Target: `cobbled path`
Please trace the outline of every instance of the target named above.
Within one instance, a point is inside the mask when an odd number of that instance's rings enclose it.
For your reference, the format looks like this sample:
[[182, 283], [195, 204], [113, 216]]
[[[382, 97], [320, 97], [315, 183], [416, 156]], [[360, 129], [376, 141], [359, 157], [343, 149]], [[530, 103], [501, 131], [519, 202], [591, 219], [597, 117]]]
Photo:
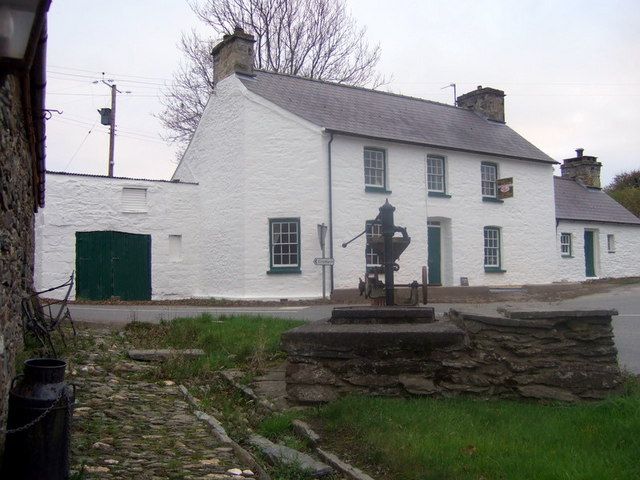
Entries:
[[[196, 418], [176, 385], [169, 380], [152, 383], [143, 380], [145, 371], [156, 367], [131, 361], [124, 357], [125, 340], [106, 331], [86, 330], [79, 333], [84, 339], [85, 351], [80, 350], [71, 362], [68, 382], [77, 384], [77, 402], [73, 420], [72, 443], [72, 478], [85, 479], [147, 479], [151, 480], [170, 479], [228, 479], [255, 478], [250, 468], [236, 458], [231, 448], [216, 442], [207, 425]], [[91, 344], [93, 351], [86, 351]], [[85, 341], [91, 335], [91, 342]], [[236, 469], [234, 475], [230, 471]]]

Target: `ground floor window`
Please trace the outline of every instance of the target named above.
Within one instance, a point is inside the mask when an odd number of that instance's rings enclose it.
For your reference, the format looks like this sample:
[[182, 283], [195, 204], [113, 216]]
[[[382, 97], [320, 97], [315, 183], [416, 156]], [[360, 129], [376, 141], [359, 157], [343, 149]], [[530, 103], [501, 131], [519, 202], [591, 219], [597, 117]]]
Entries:
[[501, 248], [500, 227], [488, 226], [484, 228], [484, 264], [485, 270], [490, 271], [500, 270], [501, 265]]
[[569, 233], [561, 233], [560, 237], [561, 255], [567, 257], [572, 256], [572, 235]]
[[607, 242], [608, 252], [610, 253], [614, 253], [615, 251], [615, 236], [612, 234], [608, 234], [607, 237]]
[[300, 271], [300, 218], [275, 218], [269, 220], [270, 244], [270, 273], [291, 273]]
[[[378, 254], [367, 244], [365, 248], [365, 254], [366, 266], [367, 270], [373, 269], [381, 266], [381, 262]], [[382, 232], [381, 223], [376, 223], [372, 220], [366, 222], [366, 235], [367, 239], [377, 236], [381, 236]]]

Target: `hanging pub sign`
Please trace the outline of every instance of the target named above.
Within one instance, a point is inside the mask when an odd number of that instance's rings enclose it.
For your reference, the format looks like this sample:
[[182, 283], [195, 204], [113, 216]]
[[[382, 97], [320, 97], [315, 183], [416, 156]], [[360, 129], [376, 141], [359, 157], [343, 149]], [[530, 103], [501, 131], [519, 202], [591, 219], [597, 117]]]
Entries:
[[499, 199], [509, 198], [513, 197], [513, 176], [508, 178], [500, 179], [497, 180], [497, 195]]

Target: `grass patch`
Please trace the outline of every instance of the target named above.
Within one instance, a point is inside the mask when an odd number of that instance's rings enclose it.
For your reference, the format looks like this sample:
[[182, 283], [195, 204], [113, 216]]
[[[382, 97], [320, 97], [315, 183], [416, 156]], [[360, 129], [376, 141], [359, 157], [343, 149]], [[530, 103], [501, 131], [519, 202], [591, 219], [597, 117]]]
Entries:
[[360, 461], [388, 472], [385, 478], [413, 480], [424, 479], [589, 479], [640, 479], [640, 464], [638, 460], [640, 445], [640, 387], [637, 380], [629, 380], [626, 394], [602, 402], [576, 405], [543, 404], [524, 402], [459, 398], [452, 399], [347, 397], [322, 407], [315, 413], [315, 420], [319, 420], [336, 448], [354, 454]]
[[279, 350], [280, 336], [283, 332], [305, 323], [300, 321], [262, 317], [240, 316], [221, 317], [215, 318], [207, 314], [192, 318], [181, 318], [155, 325], [133, 322], [126, 327], [127, 338], [138, 348], [175, 348], [179, 349], [200, 348], [205, 351], [206, 357], [194, 360], [173, 360], [162, 365], [160, 375], [169, 378], [180, 380], [203, 376], [221, 369], [230, 368], [240, 368], [254, 372], [260, 371], [275, 361], [284, 358], [284, 353]]

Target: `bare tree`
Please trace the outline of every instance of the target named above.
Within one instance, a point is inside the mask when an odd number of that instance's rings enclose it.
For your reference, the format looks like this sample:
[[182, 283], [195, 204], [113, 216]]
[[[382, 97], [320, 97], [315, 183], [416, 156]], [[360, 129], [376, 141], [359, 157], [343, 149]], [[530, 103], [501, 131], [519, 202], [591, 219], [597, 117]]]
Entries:
[[[355, 21], [346, 10], [345, 0], [207, 0], [201, 1], [191, 0], [190, 6], [202, 22], [211, 27], [214, 39], [232, 33], [237, 25], [256, 37], [256, 49], [255, 68], [353, 85], [375, 88], [386, 82], [374, 69], [380, 57], [380, 45], [370, 46], [365, 38], [366, 28], [358, 28]], [[180, 47], [186, 60], [174, 74], [173, 82], [166, 92], [163, 101], [165, 107], [161, 119], [168, 132], [166, 139], [184, 144], [191, 138], [208, 99], [214, 87], [211, 50], [215, 41], [202, 39], [193, 31], [182, 36]]]

